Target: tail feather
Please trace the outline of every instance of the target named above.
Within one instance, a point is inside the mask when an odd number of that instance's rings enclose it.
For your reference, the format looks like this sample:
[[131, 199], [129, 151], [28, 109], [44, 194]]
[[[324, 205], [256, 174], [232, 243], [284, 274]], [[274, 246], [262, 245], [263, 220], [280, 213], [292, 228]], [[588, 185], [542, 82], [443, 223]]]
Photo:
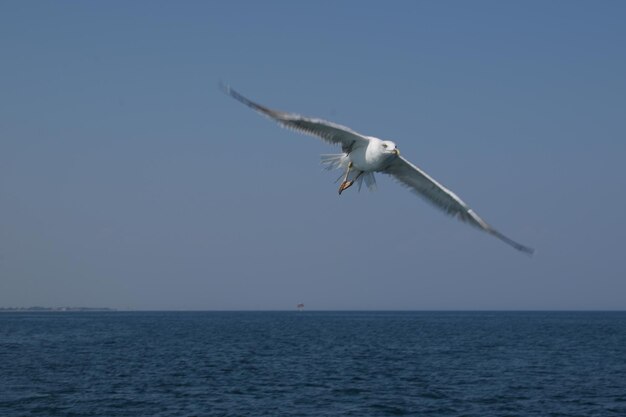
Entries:
[[[338, 169], [345, 171], [336, 179], [336, 183], [344, 179], [345, 173], [349, 164], [349, 159], [346, 153], [340, 154], [325, 154], [321, 155], [321, 162], [325, 170], [330, 170]], [[363, 172], [353, 169], [350, 173], [348, 180], [352, 180], [355, 181], [359, 192], [361, 189], [364, 182], [366, 186], [370, 191], [376, 190], [376, 182], [374, 173], [370, 172]]]
[[370, 191], [374, 191], [377, 187], [376, 180], [374, 173], [370, 172], [362, 174], [362, 177], [367, 187]]
[[370, 172], [363, 172], [358, 178], [356, 181], [358, 185], [358, 191], [360, 191], [363, 184], [364, 182], [369, 191], [373, 191], [376, 190], [376, 182], [374, 173]]
[[347, 154], [344, 153], [340, 154], [325, 154], [321, 155], [321, 163], [324, 167], [325, 170], [343, 169], [347, 169], [349, 162]]

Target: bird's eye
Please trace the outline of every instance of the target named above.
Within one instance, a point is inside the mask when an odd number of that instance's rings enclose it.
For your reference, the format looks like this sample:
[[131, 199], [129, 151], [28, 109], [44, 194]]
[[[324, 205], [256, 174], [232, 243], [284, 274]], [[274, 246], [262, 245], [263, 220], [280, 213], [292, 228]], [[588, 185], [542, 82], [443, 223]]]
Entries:
[[383, 148], [387, 148], [389, 146], [385, 143], [382, 144]]

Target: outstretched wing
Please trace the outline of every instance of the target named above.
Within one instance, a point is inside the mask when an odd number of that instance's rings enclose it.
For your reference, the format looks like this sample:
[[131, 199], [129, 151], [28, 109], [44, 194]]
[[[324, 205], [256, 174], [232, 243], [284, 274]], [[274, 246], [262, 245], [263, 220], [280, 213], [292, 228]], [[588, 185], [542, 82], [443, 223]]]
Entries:
[[534, 253], [534, 249], [520, 244], [505, 236], [488, 224], [481, 218], [464, 202], [455, 194], [439, 183], [419, 168], [411, 163], [403, 157], [399, 156], [393, 160], [393, 161], [383, 172], [391, 175], [414, 192], [450, 215], [457, 217], [461, 220], [470, 224], [498, 238], [516, 249], [531, 255]]
[[220, 84], [221, 89], [227, 94], [246, 105], [266, 116], [278, 122], [281, 126], [293, 129], [309, 135], [316, 136], [329, 143], [341, 145], [343, 150], [347, 152], [356, 144], [366, 145], [369, 141], [367, 137], [356, 132], [347, 127], [320, 119], [307, 117], [292, 113], [289, 113], [273, 110], [258, 104], [248, 99], [228, 86]]

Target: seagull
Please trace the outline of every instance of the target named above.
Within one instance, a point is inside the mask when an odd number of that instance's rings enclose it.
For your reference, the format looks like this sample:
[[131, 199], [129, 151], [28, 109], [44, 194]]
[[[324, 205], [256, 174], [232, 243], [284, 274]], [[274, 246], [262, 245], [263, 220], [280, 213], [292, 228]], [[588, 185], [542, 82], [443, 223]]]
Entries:
[[277, 122], [282, 126], [306, 134], [317, 137], [328, 143], [341, 146], [342, 153], [336, 154], [322, 155], [322, 163], [329, 169], [340, 169], [344, 171], [340, 178], [339, 195], [356, 183], [360, 191], [363, 181], [370, 190], [375, 188], [376, 184], [374, 173], [380, 172], [389, 175], [416, 194], [446, 213], [483, 231], [494, 236], [516, 249], [528, 255], [533, 255], [534, 249], [512, 240], [495, 229], [475, 213], [461, 198], [438, 182], [418, 167], [400, 155], [400, 151], [394, 142], [360, 134], [349, 128], [329, 121], [271, 109], [256, 103], [240, 94], [229, 86], [220, 83], [221, 89], [229, 96]]

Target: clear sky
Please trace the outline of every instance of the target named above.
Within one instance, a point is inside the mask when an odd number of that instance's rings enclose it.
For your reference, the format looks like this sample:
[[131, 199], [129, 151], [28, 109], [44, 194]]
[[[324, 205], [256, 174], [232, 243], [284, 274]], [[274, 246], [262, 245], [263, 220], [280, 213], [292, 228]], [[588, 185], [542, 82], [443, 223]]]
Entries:
[[[155, 2], [1, 1], [0, 6], [0, 306], [80, 306], [143, 309], [291, 309], [301, 302], [309, 309], [626, 309], [626, 1], [477, 1]], [[396, 141], [405, 156], [462, 197], [477, 213], [505, 234], [538, 250], [532, 259], [488, 235], [444, 215], [385, 176], [378, 175], [377, 192], [348, 190], [339, 198], [334, 173], [322, 172], [318, 155], [339, 151], [313, 138], [285, 130], [219, 92], [218, 81], [224, 81], [266, 106], [335, 121], [362, 133]]]

